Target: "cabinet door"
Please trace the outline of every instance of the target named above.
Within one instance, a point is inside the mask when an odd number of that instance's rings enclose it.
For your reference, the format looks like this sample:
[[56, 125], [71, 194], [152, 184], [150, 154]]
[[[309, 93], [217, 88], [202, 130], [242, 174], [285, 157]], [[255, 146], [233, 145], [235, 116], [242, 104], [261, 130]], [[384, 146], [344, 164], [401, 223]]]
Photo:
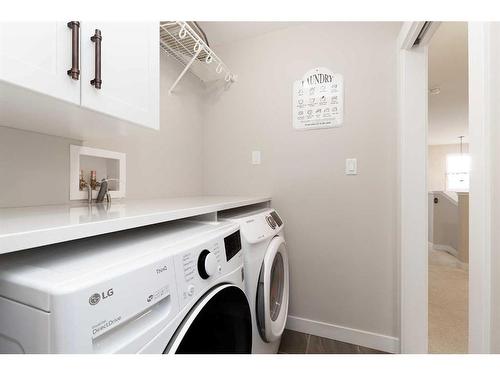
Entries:
[[72, 58], [72, 32], [65, 22], [0, 22], [0, 80], [77, 104], [80, 104], [80, 81], [71, 79], [66, 73], [71, 68]]
[[[82, 22], [81, 42], [82, 64], [82, 75], [81, 106], [154, 129], [159, 129], [159, 28], [158, 23], [152, 22]], [[96, 45], [91, 39], [96, 29], [100, 30], [102, 38], [101, 45], [101, 76], [102, 84], [100, 89], [96, 89], [90, 82], [95, 78], [95, 67]]]

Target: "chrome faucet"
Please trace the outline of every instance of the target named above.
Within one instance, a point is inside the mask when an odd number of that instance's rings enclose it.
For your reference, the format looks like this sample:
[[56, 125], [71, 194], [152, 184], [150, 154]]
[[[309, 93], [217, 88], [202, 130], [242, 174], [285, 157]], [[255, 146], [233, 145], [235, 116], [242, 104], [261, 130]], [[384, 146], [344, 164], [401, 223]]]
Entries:
[[81, 179], [80, 182], [80, 189], [83, 190], [83, 188], [86, 188], [88, 193], [87, 198], [88, 204], [91, 205], [92, 203], [92, 188], [90, 184], [85, 181], [86, 180]]
[[104, 200], [105, 197], [109, 205], [111, 202], [111, 196], [109, 190], [109, 182], [112, 181], [120, 181], [117, 179], [104, 178], [96, 185], [100, 186], [100, 188], [96, 199], [96, 203], [102, 203]]

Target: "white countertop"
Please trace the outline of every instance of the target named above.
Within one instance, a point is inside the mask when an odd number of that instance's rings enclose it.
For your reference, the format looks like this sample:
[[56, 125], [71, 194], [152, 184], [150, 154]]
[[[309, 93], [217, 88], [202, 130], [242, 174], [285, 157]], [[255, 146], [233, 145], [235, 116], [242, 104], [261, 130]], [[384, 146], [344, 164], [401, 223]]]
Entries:
[[269, 202], [271, 197], [208, 196], [142, 200], [133, 200], [115, 201], [108, 210], [102, 204], [90, 206], [86, 204], [78, 205], [54, 205], [0, 209], [0, 254], [5, 253], [108, 233], [195, 216], [248, 205]]

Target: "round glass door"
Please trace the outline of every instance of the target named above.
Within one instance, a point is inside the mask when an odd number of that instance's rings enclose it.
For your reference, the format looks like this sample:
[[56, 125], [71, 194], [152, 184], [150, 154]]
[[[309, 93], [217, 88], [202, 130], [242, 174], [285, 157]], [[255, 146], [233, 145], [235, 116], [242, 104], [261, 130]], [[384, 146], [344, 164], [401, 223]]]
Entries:
[[289, 276], [288, 259], [284, 239], [278, 235], [271, 242], [266, 253], [262, 264], [257, 287], [256, 304], [256, 311], [257, 323], [260, 335], [263, 340], [267, 342], [271, 342], [279, 339], [284, 329], [288, 312], [289, 284]]
[[271, 270], [269, 301], [270, 309], [270, 317], [272, 321], [276, 321], [279, 315], [281, 308], [283, 298], [284, 280], [284, 271], [283, 258], [281, 253], [277, 253], [276, 257], [274, 259]]
[[164, 353], [189, 354], [250, 354], [252, 339], [251, 315], [247, 298], [241, 289], [233, 285], [225, 284], [211, 290], [196, 304], [178, 329]]

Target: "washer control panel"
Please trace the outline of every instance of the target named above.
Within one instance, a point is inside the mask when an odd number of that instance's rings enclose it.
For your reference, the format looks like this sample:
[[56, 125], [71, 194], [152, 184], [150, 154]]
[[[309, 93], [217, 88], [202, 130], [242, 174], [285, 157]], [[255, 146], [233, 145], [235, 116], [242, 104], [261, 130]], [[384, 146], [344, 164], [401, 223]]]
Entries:
[[281, 218], [274, 209], [267, 209], [256, 212], [258, 213], [247, 216], [238, 217], [231, 220], [240, 224], [241, 231], [242, 235], [246, 242], [253, 244], [271, 238], [280, 232], [284, 228], [284, 224]]
[[214, 275], [217, 270], [222, 267], [218, 263], [217, 257], [213, 253], [204, 248], [198, 257], [197, 267], [198, 269], [198, 273], [202, 279], [208, 279], [209, 277]]
[[237, 232], [239, 233], [239, 229], [237, 225], [232, 225], [227, 227], [225, 231], [218, 231], [212, 235], [210, 239], [204, 242], [199, 242], [188, 250], [181, 252], [175, 257], [174, 261], [180, 307], [181, 309], [192, 300], [201, 294], [205, 293], [209, 288], [215, 285], [220, 277], [235, 270], [243, 265], [243, 256], [241, 250], [229, 260], [226, 259], [225, 239]]
[[273, 217], [269, 215], [270, 216], [266, 216], [266, 220], [268, 224], [273, 230], [276, 229], [277, 224], [273, 218]]

